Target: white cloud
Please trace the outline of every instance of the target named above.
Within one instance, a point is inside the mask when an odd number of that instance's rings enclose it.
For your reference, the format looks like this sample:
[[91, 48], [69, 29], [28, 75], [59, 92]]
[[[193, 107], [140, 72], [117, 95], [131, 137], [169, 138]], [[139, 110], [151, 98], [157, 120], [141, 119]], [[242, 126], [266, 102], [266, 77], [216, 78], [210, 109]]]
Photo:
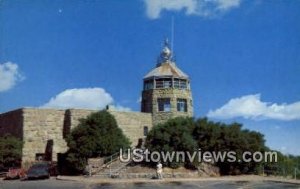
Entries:
[[119, 105], [111, 105], [110, 104], [109, 109], [119, 111], [127, 112], [132, 111], [130, 108]]
[[105, 108], [106, 105], [111, 104], [113, 103], [113, 99], [111, 95], [108, 93], [102, 88], [83, 88], [75, 89], [77, 88], [73, 89], [68, 89], [60, 93], [54, 97], [50, 99], [50, 101], [43, 105], [42, 108], [59, 108], [63, 109], [72, 108], [95, 109], [101, 109]]
[[17, 64], [10, 62], [5, 62], [7, 63], [0, 64], [0, 92], [6, 91], [14, 87], [18, 81], [20, 81], [24, 79], [25, 77], [20, 74], [19, 69]]
[[204, 17], [213, 17], [224, 13], [232, 9], [233, 8], [239, 7], [241, 0], [144, 0], [144, 1], [146, 5], [146, 12], [147, 16], [151, 19], [156, 19], [160, 17], [161, 12], [165, 10], [168, 11], [179, 11], [184, 10], [185, 14], [190, 15], [196, 15]]
[[240, 3], [240, 0], [215, 0], [216, 4], [216, 8], [221, 10], [225, 10], [226, 11], [232, 8], [239, 7]]
[[207, 116], [209, 117], [223, 119], [228, 119], [232, 118], [241, 117], [248, 119], [253, 119], [257, 120], [262, 119], [270, 119], [287, 121], [300, 119], [300, 101], [295, 102], [290, 104], [282, 103], [284, 104], [270, 103], [261, 101], [261, 97], [259, 93], [254, 95], [249, 95], [243, 96], [239, 98], [235, 98], [230, 100], [223, 106], [215, 110], [210, 110]]

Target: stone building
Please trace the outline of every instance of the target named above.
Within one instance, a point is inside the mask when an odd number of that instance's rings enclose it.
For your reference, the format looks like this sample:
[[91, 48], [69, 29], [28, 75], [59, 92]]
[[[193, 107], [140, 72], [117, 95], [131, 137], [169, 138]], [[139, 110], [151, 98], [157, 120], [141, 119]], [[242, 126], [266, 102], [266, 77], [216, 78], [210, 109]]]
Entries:
[[[77, 126], [80, 118], [84, 118], [97, 110], [71, 109], [64, 110], [52, 109], [23, 108], [5, 113], [0, 114], [0, 137], [8, 133], [23, 140], [22, 160], [22, 164], [25, 165], [41, 158], [50, 161], [56, 161], [59, 154], [64, 153], [68, 150], [65, 138], [72, 128]], [[112, 110], [108, 110], [115, 118], [119, 127], [123, 130], [123, 132], [131, 141], [133, 146], [137, 145], [138, 140], [146, 136], [147, 132], [152, 126], [152, 117], [150, 113], [134, 112], [120, 112]]]
[[[132, 146], [136, 146], [140, 140], [144, 138], [148, 132], [155, 124], [163, 122], [173, 117], [180, 116], [193, 116], [193, 110], [191, 90], [190, 85], [190, 81], [187, 75], [178, 68], [173, 60], [171, 51], [166, 43], [160, 55], [156, 67], [145, 76], [143, 80], [144, 84], [142, 94], [141, 112], [124, 112], [118, 111], [108, 108], [108, 110], [115, 118], [119, 127], [123, 130], [124, 134], [131, 140]], [[57, 161], [59, 155], [66, 152], [68, 148], [65, 139], [67, 135], [73, 128], [77, 126], [80, 118], [84, 118], [96, 110], [74, 109], [69, 109], [65, 110], [57, 109], [23, 108], [0, 114], [0, 137], [8, 133], [23, 140], [24, 144], [22, 152], [22, 165], [29, 164], [41, 158], [51, 161]]]

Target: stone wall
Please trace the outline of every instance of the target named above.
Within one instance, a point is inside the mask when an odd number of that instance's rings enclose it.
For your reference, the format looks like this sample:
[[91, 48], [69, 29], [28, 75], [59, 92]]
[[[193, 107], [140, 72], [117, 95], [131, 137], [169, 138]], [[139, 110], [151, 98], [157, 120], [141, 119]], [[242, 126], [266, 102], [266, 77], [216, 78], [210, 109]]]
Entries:
[[98, 111], [96, 110], [77, 109], [68, 109], [70, 110], [65, 110], [70, 112], [70, 117], [71, 123], [70, 125], [71, 129], [76, 128], [74, 127], [78, 126], [79, 122], [80, 119], [85, 118], [91, 114], [92, 113]]
[[124, 134], [129, 138], [131, 142], [131, 146], [135, 146], [139, 144], [138, 143], [139, 139], [143, 139], [144, 137], [144, 127], [148, 127], [149, 132], [153, 125], [152, 122], [152, 116], [150, 113], [132, 112], [109, 111], [115, 118], [119, 127], [123, 130]]
[[[24, 108], [2, 114], [0, 114], [0, 137], [8, 133], [9, 133], [23, 140], [24, 144], [22, 152], [23, 153], [22, 162], [23, 166], [34, 162], [37, 154], [44, 154], [50, 159], [57, 162], [57, 154], [66, 152], [68, 148], [65, 138], [70, 132], [74, 128], [78, 125], [80, 119], [85, 118], [97, 110], [70, 109], [66, 110], [50, 109]], [[130, 139], [132, 146], [137, 146], [139, 139], [144, 138], [144, 127], [148, 127], [149, 131], [152, 127], [152, 117], [150, 113], [130, 112], [120, 112], [112, 110], [108, 110], [115, 118], [119, 127], [123, 130], [124, 134]]]
[[54, 160], [52, 161], [57, 161], [57, 153], [65, 153], [67, 149], [67, 144], [63, 137], [63, 133], [65, 114], [65, 110], [45, 109], [35, 109], [33, 108], [29, 109], [25, 108], [27, 109], [23, 109], [23, 132], [24, 130], [23, 139], [24, 143], [23, 152], [23, 156], [22, 163], [24, 164], [34, 161], [36, 157], [36, 154], [45, 154], [50, 153], [48, 158]]

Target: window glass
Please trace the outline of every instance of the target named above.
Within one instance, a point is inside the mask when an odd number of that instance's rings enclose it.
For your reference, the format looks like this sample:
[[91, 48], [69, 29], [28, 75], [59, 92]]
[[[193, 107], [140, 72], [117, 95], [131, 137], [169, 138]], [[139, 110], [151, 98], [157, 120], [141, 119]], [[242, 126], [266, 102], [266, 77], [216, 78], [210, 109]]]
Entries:
[[177, 99], [177, 111], [182, 112], [187, 112], [187, 100], [185, 99], [179, 99], [181, 98]]
[[174, 88], [179, 88], [179, 79], [174, 79]]
[[153, 89], [154, 85], [153, 87], [153, 80], [147, 80], [149, 81], [145, 81], [144, 84], [144, 90], [146, 90]]
[[180, 81], [179, 86], [179, 88], [182, 89], [186, 89], [187, 88], [186, 81], [187, 80], [180, 80], [179, 83]]
[[171, 111], [171, 107], [170, 98], [158, 98], [158, 111], [165, 112], [169, 112]]
[[164, 78], [162, 79], [156, 79], [156, 88], [171, 88], [172, 86], [172, 79], [170, 78]]
[[187, 80], [183, 79], [174, 79], [174, 88], [182, 89], [186, 89], [187, 87]]

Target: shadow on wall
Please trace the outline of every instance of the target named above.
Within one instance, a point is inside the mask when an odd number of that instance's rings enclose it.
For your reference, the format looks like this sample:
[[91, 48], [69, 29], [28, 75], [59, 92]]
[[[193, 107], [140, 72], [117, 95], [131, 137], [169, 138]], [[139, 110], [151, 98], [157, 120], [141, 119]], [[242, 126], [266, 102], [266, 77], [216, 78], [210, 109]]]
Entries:
[[70, 110], [66, 110], [65, 113], [64, 117], [63, 130], [63, 136], [64, 140], [66, 138], [69, 133], [70, 135], [71, 129], [71, 112]]
[[44, 160], [47, 161], [52, 161], [52, 157], [53, 149], [54, 142], [51, 138], [51, 140], [48, 140], [47, 143], [45, 151], [45, 156]]

